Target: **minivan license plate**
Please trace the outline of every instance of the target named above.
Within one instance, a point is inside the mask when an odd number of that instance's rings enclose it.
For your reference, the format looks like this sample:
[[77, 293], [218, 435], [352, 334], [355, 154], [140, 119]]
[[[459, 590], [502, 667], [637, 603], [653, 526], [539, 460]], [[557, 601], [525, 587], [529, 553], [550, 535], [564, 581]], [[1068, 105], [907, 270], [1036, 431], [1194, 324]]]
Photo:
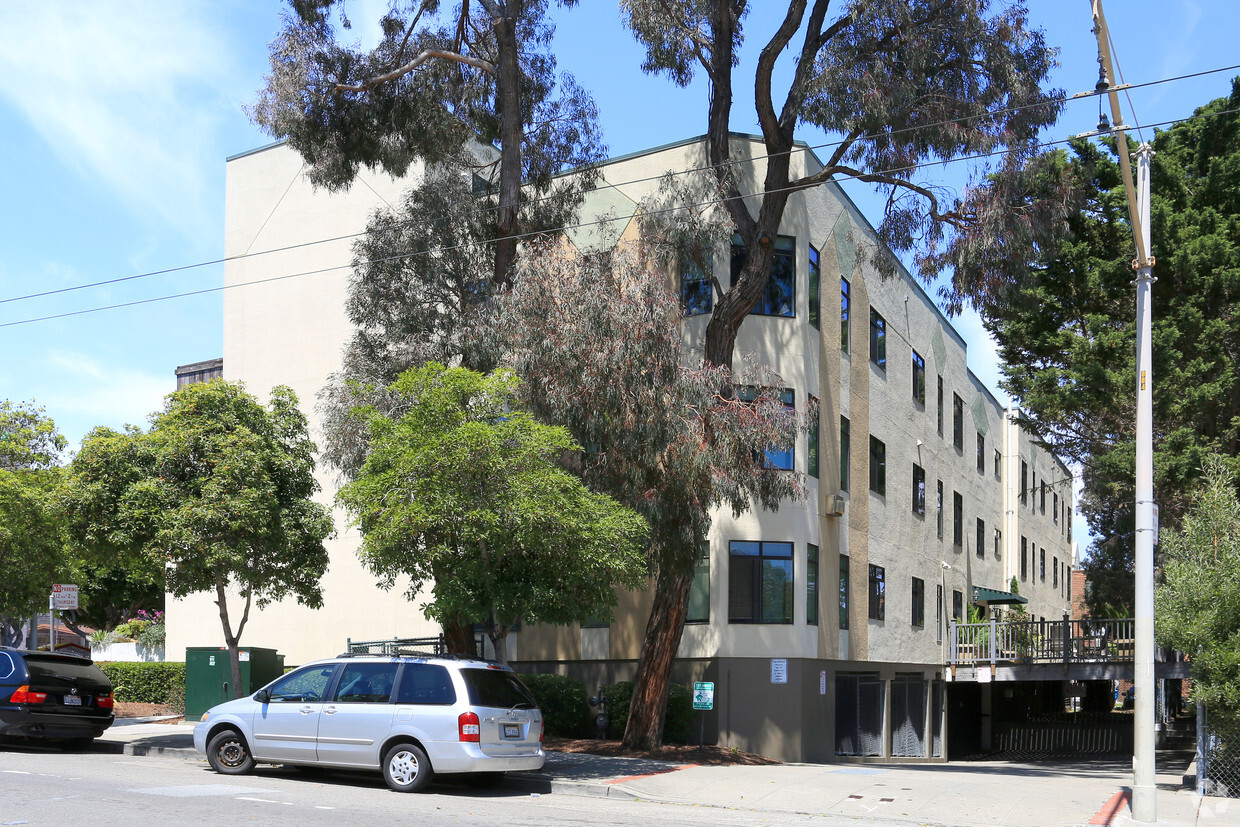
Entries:
[[513, 739], [520, 738], [520, 726], [515, 724], [503, 724], [503, 731], [504, 737]]
[[82, 706], [82, 700], [79, 696], [68, 695], [64, 697], [64, 705]]

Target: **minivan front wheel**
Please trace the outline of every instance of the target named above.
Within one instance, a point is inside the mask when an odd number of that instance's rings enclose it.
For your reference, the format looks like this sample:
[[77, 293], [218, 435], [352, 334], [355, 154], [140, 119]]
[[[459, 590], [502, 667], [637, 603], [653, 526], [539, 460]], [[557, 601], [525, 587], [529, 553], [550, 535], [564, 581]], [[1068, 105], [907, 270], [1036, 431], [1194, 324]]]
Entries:
[[229, 729], [219, 732], [209, 740], [206, 751], [208, 763], [218, 773], [229, 775], [238, 775], [251, 773], [256, 764], [243, 737], [237, 731]]
[[392, 790], [400, 792], [418, 792], [430, 783], [433, 773], [429, 760], [422, 749], [410, 742], [393, 745], [386, 753], [383, 762], [383, 772], [386, 783]]

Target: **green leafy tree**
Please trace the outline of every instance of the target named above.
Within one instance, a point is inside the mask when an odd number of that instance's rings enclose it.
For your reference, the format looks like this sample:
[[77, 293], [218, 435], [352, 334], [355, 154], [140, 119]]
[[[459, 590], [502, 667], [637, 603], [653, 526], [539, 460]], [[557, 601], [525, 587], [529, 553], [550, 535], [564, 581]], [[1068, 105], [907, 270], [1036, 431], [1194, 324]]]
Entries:
[[503, 369], [489, 376], [433, 363], [405, 372], [389, 390], [402, 400], [401, 415], [392, 417], [372, 407], [356, 412], [371, 431], [371, 448], [360, 474], [337, 495], [363, 532], [362, 559], [388, 589], [399, 575], [410, 578], [408, 597], [414, 599], [426, 583], [434, 584], [426, 616], [439, 621], [459, 617], [482, 618], [499, 660], [506, 660], [506, 637], [517, 622], [567, 624], [609, 613], [616, 600], [616, 589], [638, 587], [646, 571], [642, 555], [649, 529], [639, 515], [604, 495], [593, 493], [558, 464], [563, 456], [579, 450], [565, 429], [541, 424], [515, 406], [518, 379]]
[[[1041, 90], [1054, 61], [1040, 30], [1029, 27], [1023, 2], [1006, 3], [992, 11], [987, 0], [856, 0], [836, 5], [827, 0], [791, 0], [778, 27], [760, 51], [753, 79], [757, 120], [767, 156], [751, 182], [742, 183], [728, 134], [749, 0], [696, 0], [680, 3], [621, 0], [621, 13], [647, 52], [643, 68], [684, 87], [699, 70], [710, 80], [706, 150], [727, 210], [746, 248], [744, 266], [717, 298], [706, 330], [705, 357], [712, 364], [731, 366], [736, 334], [747, 313], [766, 290], [782, 216], [792, 194], [845, 175], [882, 187], [889, 194], [879, 236], [895, 251], [918, 251], [926, 278], [937, 278], [945, 266], [958, 265], [945, 297], [954, 309], [967, 298], [987, 295], [1018, 276], [1028, 250], [1052, 233], [1068, 207], [1059, 199], [1028, 199], [1030, 176], [1044, 168], [1035, 145], [1038, 132], [1058, 117], [1057, 91]], [[991, 153], [1002, 156], [997, 166], [959, 197], [925, 181], [921, 164]], [[800, 127], [819, 128], [838, 138], [821, 168], [795, 173], [795, 131]], [[894, 263], [880, 254], [875, 263], [889, 271]]]
[[[179, 598], [196, 592], [213, 592], [231, 662], [234, 694], [242, 692], [238, 647], [252, 607], [291, 597], [314, 608], [322, 604], [320, 580], [328, 564], [323, 542], [333, 531], [329, 510], [310, 499], [319, 488], [313, 476], [313, 448], [294, 392], [283, 386], [272, 389], [269, 406], [264, 406], [238, 384], [217, 380], [187, 386], [167, 396], [163, 409], [152, 415], [150, 431], [95, 429], [85, 438], [61, 497], [71, 539], [102, 556], [144, 558], [164, 568], [167, 592]], [[242, 603], [239, 620], [230, 615], [229, 589], [238, 594]]]
[[[516, 371], [527, 378], [521, 389], [524, 404], [542, 419], [564, 425], [587, 450], [580, 460], [580, 474], [591, 488], [608, 493], [641, 513], [651, 525], [650, 566], [653, 577], [653, 600], [638, 664], [633, 706], [625, 736], [625, 745], [636, 750], [661, 743], [668, 683], [685, 623], [694, 564], [702, 541], [708, 536], [712, 509], [729, 505], [738, 514], [756, 503], [771, 509], [804, 490], [798, 476], [765, 464], [763, 447], [788, 445], [795, 437], [799, 418], [779, 400], [780, 381], [756, 364], [738, 378], [727, 367], [706, 365], [688, 351], [679, 328], [681, 305], [653, 264], [653, 252], [626, 246], [606, 255], [574, 256], [555, 243], [531, 246], [522, 259], [512, 292], [495, 303], [496, 319], [488, 328]], [[729, 390], [736, 382], [751, 387], [745, 402]]]
[[[1084, 473], [1084, 497], [1079, 505], [1096, 537], [1086, 565], [1090, 586], [1087, 596], [1093, 614], [1106, 617], [1131, 607], [1134, 534], [1135, 311], [1130, 262], [1135, 254], [1113, 142], [1106, 149], [1078, 140], [1056, 158], [1061, 180], [1071, 180], [1079, 208], [1068, 220], [1069, 238], [1038, 256], [1022, 281], [979, 309], [1001, 352], [1004, 387], [1026, 410], [1025, 428], [1061, 456], [1079, 463]], [[1240, 449], [1240, 330], [1240, 117], [1240, 81], [1236, 81], [1230, 95], [1197, 110], [1196, 117], [1155, 134], [1153, 141], [1151, 231], [1154, 259], [1152, 358], [1155, 493], [1163, 526], [1175, 526], [1192, 503], [1205, 457], [1218, 453], [1235, 467]]]
[[1211, 715], [1240, 721], [1240, 510], [1234, 474], [1220, 456], [1207, 459], [1202, 482], [1190, 510], [1186, 513], [1178, 530], [1165, 530], [1161, 535], [1164, 578], [1155, 593], [1156, 636], [1160, 644], [1186, 653], [1191, 660], [1194, 698], [1210, 705]]
[[58, 523], [52, 505], [52, 495], [57, 478], [59, 457], [67, 442], [41, 407], [29, 402], [2, 400], [0, 404], [0, 645], [33, 645], [35, 641], [24, 638], [23, 624], [33, 613], [45, 606], [53, 584], [66, 568]]

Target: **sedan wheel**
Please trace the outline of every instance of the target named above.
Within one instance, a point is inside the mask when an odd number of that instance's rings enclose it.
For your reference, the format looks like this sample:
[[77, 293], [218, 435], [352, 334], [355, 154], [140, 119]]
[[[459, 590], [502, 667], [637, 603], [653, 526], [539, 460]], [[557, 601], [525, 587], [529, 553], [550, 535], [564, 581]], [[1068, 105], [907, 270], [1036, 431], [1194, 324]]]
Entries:
[[429, 760], [423, 750], [414, 744], [396, 744], [386, 752], [383, 762], [383, 770], [386, 783], [393, 790], [400, 792], [416, 792], [424, 788], [430, 783], [433, 773]]
[[252, 757], [244, 738], [235, 730], [224, 730], [212, 737], [207, 746], [207, 759], [212, 769], [221, 774], [232, 775], [247, 774], [253, 770], [256, 763]]

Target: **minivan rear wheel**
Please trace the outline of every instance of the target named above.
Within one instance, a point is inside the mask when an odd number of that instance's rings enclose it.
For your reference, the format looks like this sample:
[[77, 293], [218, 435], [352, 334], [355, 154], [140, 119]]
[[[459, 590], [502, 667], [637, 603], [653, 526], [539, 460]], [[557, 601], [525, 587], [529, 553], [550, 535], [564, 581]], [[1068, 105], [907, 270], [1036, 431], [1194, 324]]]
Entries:
[[232, 775], [248, 774], [253, 770], [256, 764], [243, 737], [234, 730], [228, 729], [220, 732], [213, 736], [208, 743], [206, 752], [208, 761], [213, 770], [221, 774]]
[[429, 760], [424, 751], [413, 743], [401, 743], [393, 746], [386, 753], [383, 760], [383, 771], [385, 780], [390, 789], [400, 792], [416, 792], [422, 790], [430, 783], [433, 773]]

